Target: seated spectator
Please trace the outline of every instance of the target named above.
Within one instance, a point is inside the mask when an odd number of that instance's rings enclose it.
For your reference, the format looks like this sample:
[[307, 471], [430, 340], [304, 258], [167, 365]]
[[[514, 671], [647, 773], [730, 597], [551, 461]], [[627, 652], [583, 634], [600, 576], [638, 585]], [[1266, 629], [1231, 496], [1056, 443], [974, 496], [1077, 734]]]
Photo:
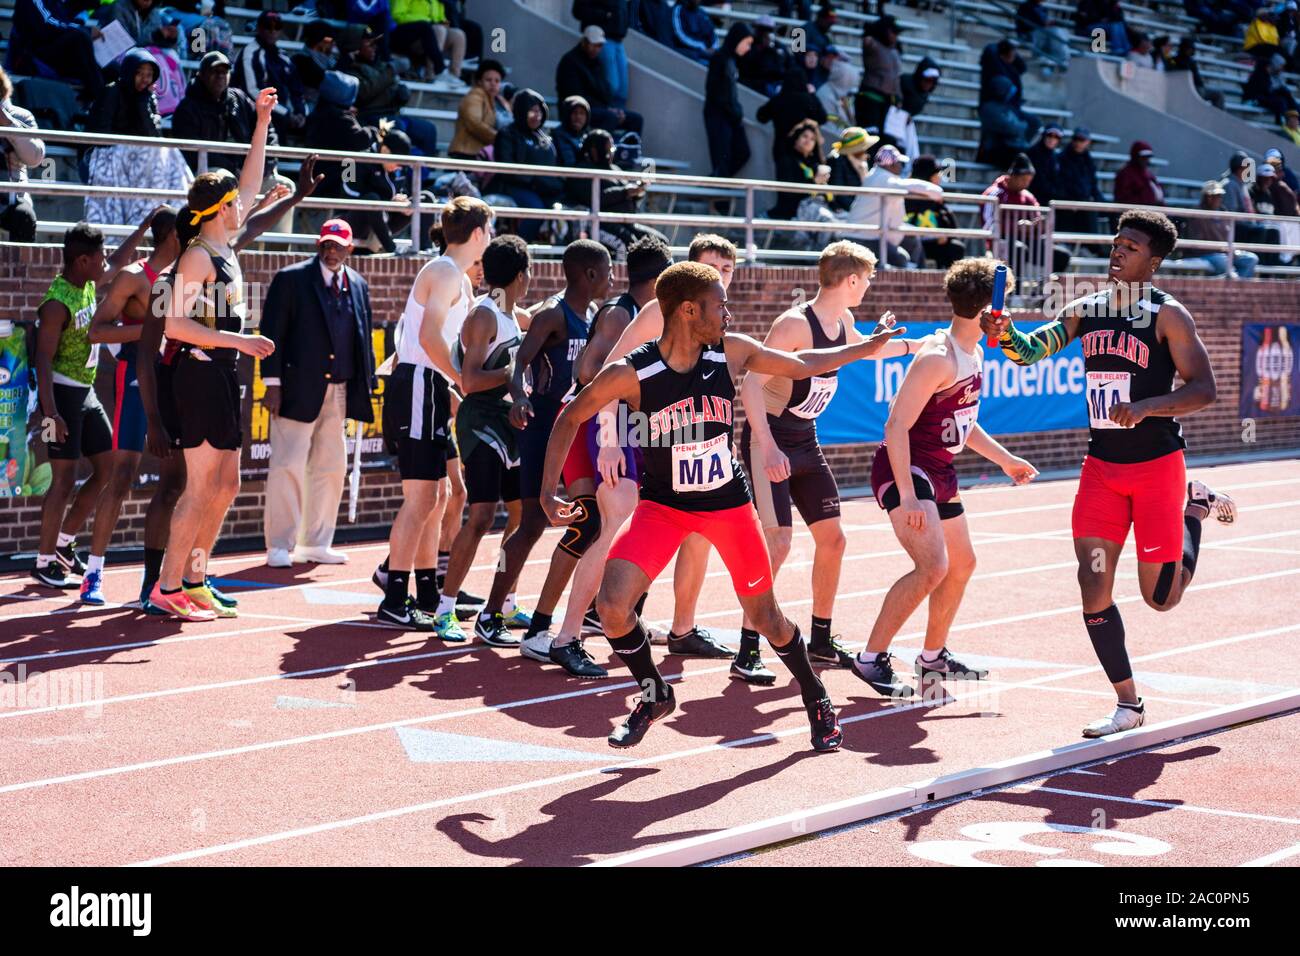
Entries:
[[493, 105], [497, 116], [497, 129], [501, 130], [513, 122], [513, 102], [518, 89], [513, 83], [502, 81]]
[[1300, 180], [1292, 169], [1286, 164], [1285, 159], [1281, 151], [1275, 148], [1270, 148], [1265, 152], [1264, 161], [1274, 166], [1275, 171], [1284, 183], [1295, 192], [1300, 193]]
[[[829, 156], [830, 170], [828, 185], [833, 186], [861, 187], [869, 169], [869, 150], [879, 142], [879, 137], [871, 135], [860, 127], [847, 127], [842, 131]], [[834, 209], [847, 213], [857, 198], [854, 194], [835, 191], [832, 195], [831, 204]]]
[[764, 15], [753, 24], [754, 40], [751, 51], [739, 60], [740, 81], [744, 85], [768, 97], [776, 95], [779, 91], [787, 69], [788, 57], [784, 49], [775, 42], [775, 27], [772, 18]]
[[1154, 69], [1158, 65], [1155, 59], [1155, 46], [1149, 35], [1144, 32], [1139, 31], [1134, 33], [1131, 48], [1125, 59], [1144, 69]]
[[[1028, 252], [1027, 242], [1021, 236], [1050, 240], [1041, 229], [1044, 221], [1040, 213], [1018, 207], [1037, 207], [1041, 205], [1029, 188], [1035, 177], [1035, 170], [1027, 155], [1020, 153], [1012, 159], [1005, 174], [998, 177], [982, 195], [997, 199], [997, 204], [985, 204], [980, 208], [983, 228], [994, 231], [999, 238], [993, 245], [993, 254], [1004, 259], [1011, 259], [1013, 250], [1023, 256]], [[1057, 246], [1053, 251], [1053, 272], [1060, 272], [1068, 269], [1070, 257], [1068, 250]], [[999, 217], [995, 225], [994, 215]]]
[[1131, 206], [1159, 206], [1165, 204], [1163, 188], [1151, 167], [1151, 162], [1154, 152], [1150, 144], [1139, 140], [1130, 145], [1130, 161], [1117, 172], [1114, 185], [1114, 201], [1119, 204]]
[[[87, 124], [88, 132], [135, 137], [161, 137], [161, 120], [153, 87], [160, 74], [157, 61], [147, 49], [135, 47], [126, 52], [119, 66], [119, 79], [107, 86], [92, 108]], [[194, 178], [182, 155], [176, 149], [121, 144], [94, 148], [89, 154], [87, 183], [97, 186], [129, 186], [145, 189], [187, 190]], [[112, 224], [137, 223], [144, 220], [157, 203], [157, 199], [104, 195], [93, 195], [86, 199], [84, 218], [88, 221]]]
[[[1250, 196], [1256, 212], [1262, 216], [1285, 215], [1295, 215], [1296, 204], [1294, 192], [1279, 178], [1272, 164], [1265, 162], [1258, 165], [1255, 182], [1250, 189]], [[1267, 241], [1277, 244], [1292, 244], [1286, 240], [1290, 235], [1289, 226], [1294, 225], [1270, 219], [1261, 219], [1259, 225], [1271, 236]], [[1271, 265], [1283, 261], [1280, 253], [1267, 253], [1261, 256], [1261, 261]], [[1279, 204], [1292, 212], [1286, 214], [1279, 208]], [[1292, 257], [1288, 253], [1286, 262]]]
[[1013, 103], [1015, 89], [1010, 79], [1005, 76], [995, 76], [991, 82], [990, 98], [979, 107], [981, 126], [980, 145], [976, 160], [1004, 169], [1015, 156], [1028, 150], [1036, 134], [1040, 124], [1037, 118], [1017, 108]]
[[[795, 124], [782, 139], [781, 147], [775, 158], [776, 181], [804, 185], [824, 185], [829, 182], [830, 170], [824, 163], [822, 155], [822, 141], [818, 123], [806, 119]], [[806, 193], [777, 192], [776, 203], [769, 212], [770, 218], [786, 220], [794, 219], [802, 202], [810, 196]]]
[[832, 30], [838, 19], [838, 15], [829, 3], [824, 3], [818, 10], [815, 18], [808, 19], [803, 26], [806, 49], [820, 54], [834, 45], [831, 36]]
[[709, 16], [701, 10], [701, 0], [679, 0], [672, 12], [673, 45], [678, 51], [700, 63], [707, 65], [714, 52], [718, 50], [718, 44], [715, 25]]
[[101, 36], [99, 29], [93, 26], [87, 27], [76, 20], [76, 15], [85, 6], [77, 0], [16, 0], [8, 49], [9, 67], [17, 73], [63, 77], [81, 83], [80, 100], [88, 105], [97, 100], [104, 87], [104, 79], [95, 59], [93, 41]]
[[[584, 98], [574, 95], [565, 98], [560, 105], [560, 125], [554, 132], [553, 136], [559, 161], [559, 165], [572, 168], [579, 166], [582, 160], [582, 144], [585, 137], [593, 128], [590, 122], [590, 106]], [[584, 186], [589, 185], [585, 180], [566, 180], [566, 188], [572, 188], [574, 183]], [[588, 205], [590, 197], [581, 204]]]
[[[10, 128], [37, 129], [37, 123], [31, 112], [12, 103], [13, 86], [8, 74], [0, 66], [0, 153], [4, 154], [0, 166], [0, 184], [21, 187], [28, 179], [27, 169], [41, 164], [45, 157], [45, 148], [42, 139], [21, 136], [5, 136], [5, 130]], [[19, 192], [0, 192], [0, 228], [6, 232], [6, 241], [30, 244], [35, 241], [38, 222], [30, 193]]]
[[[1185, 238], [1199, 241], [1228, 242], [1233, 230], [1232, 220], [1207, 217], [1193, 217], [1188, 219], [1184, 234]], [[1223, 183], [1212, 180], [1203, 185], [1199, 208], [1207, 210], [1222, 209], [1225, 192]], [[1253, 278], [1259, 258], [1255, 253], [1243, 250], [1235, 250], [1232, 271], [1232, 275], [1244, 278]], [[1224, 275], [1229, 271], [1226, 251], [1203, 252], [1193, 258], [1205, 261], [1211, 275]]]
[[1220, 0], [1216, 2], [1209, 0], [1183, 0], [1184, 11], [1190, 16], [1195, 18], [1210, 32], [1225, 36], [1240, 36], [1242, 24], [1249, 20], [1253, 15], [1255, 4], [1254, 0]]
[[638, 7], [638, 18], [635, 26], [637, 30], [659, 43], [669, 47], [674, 46], [673, 17], [673, 9], [668, 0], [640, 0]]
[[824, 135], [833, 139], [838, 136], [841, 130], [851, 123], [854, 112], [854, 98], [861, 80], [861, 71], [846, 59], [837, 59], [832, 68], [829, 79], [817, 89], [816, 95], [821, 104], [827, 118], [823, 130]]
[[918, 137], [915, 120], [925, 109], [933, 92], [937, 87], [942, 74], [936, 61], [926, 55], [920, 60], [912, 73], [904, 75], [900, 80], [901, 94], [901, 109], [906, 115], [906, 123], [901, 145], [905, 147], [904, 152], [917, 153], [919, 149]]
[[[249, 143], [256, 124], [256, 102], [242, 90], [230, 84], [231, 63], [224, 53], [213, 51], [204, 55], [194, 79], [190, 81], [184, 96], [173, 115], [171, 134], [180, 139], [245, 144]], [[244, 156], [240, 153], [208, 152], [208, 169], [228, 169], [238, 178], [241, 172]], [[277, 160], [268, 156], [265, 161], [263, 186], [266, 190], [275, 184]], [[279, 145], [273, 125], [267, 132], [267, 147]], [[197, 153], [187, 153], [186, 158], [194, 172], [198, 171]]]
[[[859, 194], [850, 208], [848, 220], [855, 223], [876, 225], [885, 231], [885, 254], [883, 261], [885, 268], [917, 268], [919, 264], [913, 262], [910, 255], [902, 248], [903, 234], [900, 228], [906, 219], [903, 197]], [[861, 184], [866, 187], [885, 187], [905, 190], [913, 194], [936, 198], [941, 196], [942, 189], [930, 181], [904, 177], [899, 174], [910, 160], [892, 145], [887, 144], [880, 147], [876, 155], [875, 163]], [[879, 249], [878, 237], [863, 237], [859, 240], [873, 249]]]
[[[557, 166], [558, 158], [554, 143], [545, 130], [548, 111], [543, 96], [531, 89], [523, 89], [516, 94], [513, 105], [514, 121], [498, 133], [494, 148], [494, 159], [498, 162], [542, 166]], [[496, 174], [491, 182], [493, 191], [501, 192], [513, 199], [520, 207], [536, 209], [548, 208], [562, 200], [564, 193], [564, 184], [561, 178], [543, 173], [533, 174]], [[531, 242], [537, 240], [543, 221], [534, 218], [520, 220], [517, 231], [520, 236]]]
[[[1016, 41], [1009, 37], [983, 47], [980, 59], [981, 81], [979, 101], [981, 105], [991, 99], [996, 99], [1000, 102], [1006, 102], [1017, 108], [1023, 105], [1023, 75], [1027, 68]], [[1001, 77], [1006, 79], [1012, 85], [1013, 92], [1009, 99], [1002, 96], [994, 96], [994, 80]]]
[[626, 108], [629, 91], [629, 74], [627, 57], [623, 42], [631, 26], [638, 0], [574, 0], [572, 8], [573, 15], [578, 19], [580, 32], [591, 26], [600, 27], [604, 42], [599, 52], [600, 65], [605, 75], [606, 84], [610, 92], [608, 106], [619, 109]]
[[1281, 52], [1281, 42], [1276, 16], [1266, 7], [1261, 6], [1247, 27], [1243, 43], [1243, 51], [1252, 55], [1257, 61], [1266, 60]]
[[557, 65], [555, 83], [557, 94], [561, 99], [578, 95], [589, 102], [592, 126], [608, 130], [624, 130], [640, 134], [643, 127], [642, 114], [621, 109], [613, 105], [613, 96], [601, 57], [605, 40], [603, 29], [593, 25], [585, 28], [577, 44], [563, 55]]
[[827, 115], [821, 102], [815, 94], [809, 91], [803, 71], [793, 66], [784, 79], [780, 93], [758, 108], [755, 118], [762, 123], [771, 123], [773, 127], [773, 158], [778, 159], [789, 152], [789, 146], [786, 142], [787, 136], [794, 127], [805, 119], [812, 119], [819, 125], [827, 121]]
[[1060, 198], [1061, 159], [1059, 149], [1063, 134], [1062, 129], [1054, 124], [1045, 128], [1038, 140], [1026, 153], [1036, 171], [1034, 181], [1034, 192], [1040, 203], [1046, 207], [1053, 199]]
[[[481, 25], [467, 16], [465, 9], [465, 0], [442, 0], [446, 15], [446, 21], [451, 29], [459, 30], [465, 35], [463, 59], [481, 59], [483, 48], [483, 33]], [[456, 76], [460, 75], [458, 70]]]
[[455, 132], [447, 154], [454, 158], [475, 159], [491, 148], [502, 125], [496, 106], [505, 72], [504, 66], [499, 61], [482, 59], [475, 74], [474, 85], [459, 103]]
[[[901, 103], [901, 79], [903, 71], [899, 39], [902, 28], [892, 16], [887, 15], [864, 27], [862, 52], [863, 76], [855, 105], [856, 126], [882, 131], [889, 108]], [[882, 133], [881, 138], [886, 143], [892, 142], [892, 138]]]
[[467, 88], [460, 78], [461, 71], [467, 48], [468, 38], [464, 29], [455, 25], [451, 18], [450, 9], [456, 8], [456, 0], [397, 0], [397, 7], [427, 8], [436, 38], [447, 61], [447, 71], [450, 79], [461, 91]]
[[738, 59], [746, 54], [752, 45], [753, 37], [750, 29], [744, 22], [736, 22], [731, 25], [721, 45], [713, 54], [707, 71], [703, 112], [713, 176], [729, 178], [737, 174], [749, 160], [751, 153], [744, 127], [744, 112], [740, 102], [738, 88]]
[[1285, 61], [1281, 54], [1274, 54], [1267, 58], [1257, 61], [1255, 68], [1243, 85], [1243, 100], [1249, 103], [1255, 103], [1273, 114], [1275, 122], [1280, 121], [1286, 111], [1300, 109], [1283, 76]]
[[[932, 238], [909, 236], [903, 241], [911, 259], [923, 266], [926, 260], [933, 260], [939, 269], [944, 269], [965, 256], [965, 245], [960, 239], [943, 236]], [[958, 228], [956, 218], [946, 206], [942, 197], [909, 197], [904, 202], [907, 223], [918, 228], [943, 229]], [[934, 155], [924, 154], [916, 157], [912, 165], [912, 178], [926, 181], [942, 188], [942, 171]]]
[[389, 42], [393, 51], [407, 58], [416, 74], [427, 81], [432, 81], [436, 89], [460, 92], [465, 91], [465, 85], [460, 81], [458, 72], [452, 74], [443, 53], [449, 37], [445, 31], [440, 35], [433, 20], [436, 0], [392, 0], [390, 7], [391, 16], [395, 24], [389, 35]]
[[[618, 178], [600, 178], [600, 212], [632, 215], [642, 211], [647, 186], [643, 181], [626, 179], [624, 171], [615, 164], [613, 157], [614, 144], [612, 136], [605, 130], [591, 129], [581, 143], [577, 166], [581, 168], [604, 170], [617, 174]], [[650, 236], [665, 242], [667, 237], [650, 227], [635, 223], [602, 221], [597, 240], [606, 245], [616, 261], [625, 260], [627, 247], [643, 237]], [[565, 180], [569, 204], [589, 209], [592, 197], [591, 180], [573, 178]]]
[[1106, 45], [1102, 52], [1112, 56], [1125, 57], [1130, 50], [1131, 46], [1120, 0], [1079, 0], [1074, 18], [1076, 35], [1091, 38], [1095, 31], [1099, 30], [1105, 35]]
[[391, 15], [389, 0], [346, 0], [346, 9], [343, 17], [351, 24], [370, 25], [380, 36], [385, 36], [395, 29], [396, 24]]
[[832, 45], [821, 51], [806, 51], [804, 58], [804, 67], [807, 72], [814, 91], [820, 87], [829, 79], [831, 72], [837, 63], [847, 62], [849, 58], [837, 47]]
[[1068, 37], [1065, 31], [1044, 7], [1044, 0], [1026, 0], [1019, 5], [1016, 15], [1016, 30], [1021, 42], [1030, 46], [1042, 57], [1042, 70], [1044, 77], [1049, 77], [1054, 69], [1063, 70], [1067, 68], [1070, 54]]
[[[1268, 191], [1268, 200], [1274, 214], [1279, 216], [1300, 217], [1300, 202], [1294, 189], [1284, 177], [1285, 170], [1280, 152], [1271, 149], [1258, 172], [1257, 183], [1264, 183]], [[1280, 246], [1300, 247], [1300, 223], [1274, 221], [1271, 225], [1278, 230]], [[1295, 257], [1300, 256], [1300, 252], [1282, 252], [1277, 256], [1282, 264], [1290, 264]], [[1276, 160], [1269, 158], [1275, 154]], [[1257, 199], [1257, 207], [1262, 205]]]
[[154, 0], [116, 0], [111, 6], [111, 22], [117, 22], [125, 29], [139, 47], [158, 46], [161, 39], [167, 38], [174, 42], [178, 35], [177, 27]]
[[1295, 145], [1300, 146], [1300, 111], [1293, 108], [1285, 111], [1280, 127], [1280, 134], [1286, 138], [1291, 140]]
[[[335, 28], [324, 20], [313, 20], [304, 25], [302, 35], [303, 49], [292, 55], [291, 62], [304, 88], [304, 97], [309, 108], [315, 105], [320, 85], [326, 72], [336, 67], [339, 55], [335, 40]], [[356, 28], [344, 31], [345, 36], [356, 36]]]
[[[1231, 212], [1253, 214], [1257, 212], [1248, 182], [1258, 171], [1252, 158], [1243, 151], [1237, 150], [1230, 158], [1227, 172], [1221, 181], [1225, 189], [1222, 208]], [[1260, 222], [1245, 220], [1234, 220], [1234, 232], [1236, 240], [1241, 242], [1277, 244], [1279, 235], [1276, 227]]]
[[1196, 46], [1195, 37], [1185, 36], [1180, 40], [1171, 65], [1167, 67], [1170, 72], [1191, 71], [1194, 88], [1200, 97], [1220, 109], [1224, 109], [1224, 99], [1221, 91], [1209, 89], [1203, 81], [1196, 58]]
[[1164, 72], [1172, 69], [1175, 57], [1175, 48], [1172, 38], [1167, 35], [1159, 35], [1153, 41], [1152, 57], [1157, 71]]
[[[361, 125], [354, 107], [360, 84], [355, 76], [339, 71], [328, 71], [322, 83], [316, 108], [311, 114], [303, 131], [307, 147], [357, 153], [377, 152], [381, 137], [378, 128]], [[324, 177], [315, 194], [322, 198], [378, 199], [382, 192], [382, 168], [376, 163], [349, 161], [347, 171], [342, 161], [321, 160], [316, 165], [316, 171]], [[334, 211], [333, 217], [345, 219], [358, 235], [374, 234], [385, 252], [394, 252], [396, 248], [383, 211], [350, 209]]]
[[[1106, 202], [1099, 186], [1095, 162], [1090, 150], [1092, 141], [1089, 130], [1084, 127], [1076, 127], [1069, 144], [1060, 154], [1059, 178], [1057, 199], [1082, 202]], [[1098, 230], [1097, 214], [1091, 211], [1073, 210], [1060, 210], [1057, 214], [1056, 228], [1060, 231], [1096, 234]]]
[[254, 40], [241, 50], [234, 61], [233, 75], [238, 85], [254, 100], [261, 89], [272, 88], [277, 90], [278, 102], [273, 111], [272, 122], [281, 143], [286, 143], [302, 129], [306, 121], [306, 107], [303, 85], [289, 57], [277, 47], [282, 29], [282, 17], [274, 11], [262, 11], [256, 20]]

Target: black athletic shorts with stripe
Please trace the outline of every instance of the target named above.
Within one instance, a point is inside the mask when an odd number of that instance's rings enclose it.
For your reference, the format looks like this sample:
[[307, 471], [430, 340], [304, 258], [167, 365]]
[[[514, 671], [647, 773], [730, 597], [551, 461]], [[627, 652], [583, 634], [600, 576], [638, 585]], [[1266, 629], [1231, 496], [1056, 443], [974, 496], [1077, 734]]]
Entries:
[[400, 476], [404, 480], [438, 481], [447, 476], [448, 447], [451, 443], [449, 424], [450, 416], [450, 392], [446, 380], [432, 368], [403, 363], [398, 365], [388, 380], [385, 391], [382, 421], [382, 430], [388, 452], [397, 458]]
[[52, 389], [57, 413], [67, 426], [66, 442], [60, 443], [52, 439], [46, 447], [49, 459], [75, 461], [82, 457], [92, 457], [113, 449], [113, 434], [108, 416], [91, 385], [77, 386], [53, 382]]
[[742, 430], [741, 449], [745, 467], [753, 487], [755, 505], [764, 528], [793, 527], [792, 503], [807, 526], [831, 518], [838, 518], [841, 513], [838, 486], [817, 440], [815, 429], [801, 429], [795, 433], [781, 428], [772, 415], [768, 420], [777, 447], [790, 459], [790, 477], [780, 482], [771, 482], [762, 463], [751, 463], [751, 446], [756, 447], [748, 420]]

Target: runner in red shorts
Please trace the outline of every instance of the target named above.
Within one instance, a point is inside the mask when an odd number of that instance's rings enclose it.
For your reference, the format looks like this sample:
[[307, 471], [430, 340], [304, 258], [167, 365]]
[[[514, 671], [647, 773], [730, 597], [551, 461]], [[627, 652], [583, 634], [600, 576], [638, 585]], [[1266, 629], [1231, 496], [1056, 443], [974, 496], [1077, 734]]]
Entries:
[[[1203, 520], [1213, 511], [1226, 523], [1236, 517], [1233, 502], [1198, 481], [1186, 482], [1181, 428], [1175, 416], [1193, 413], [1216, 401], [1216, 385], [1209, 358], [1188, 311], [1170, 295], [1150, 285], [1153, 275], [1178, 242], [1176, 227], [1161, 213], [1131, 210], [1121, 216], [1110, 256], [1109, 283], [1105, 290], [1069, 303], [1054, 321], [1025, 335], [1004, 319], [984, 318], [984, 332], [998, 334], [1003, 352], [1017, 364], [1029, 365], [1062, 350], [1075, 337], [1083, 342], [1091, 439], [1074, 505], [1072, 524], [1085, 623], [1098, 657], [1118, 696], [1116, 712], [1085, 727], [1084, 737], [1098, 737], [1142, 726], [1145, 716], [1126, 651], [1124, 627], [1112, 594], [1117, 564], [1131, 525], [1135, 533], [1141, 594], [1148, 605], [1161, 612], [1177, 606], [1196, 569]], [[1185, 384], [1173, 389], [1175, 371]]]
[[814, 750], [836, 750], [843, 741], [835, 711], [811, 665], [799, 629], [781, 612], [774, 597], [769, 557], [744, 470], [732, 452], [734, 378], [743, 370], [803, 380], [871, 355], [904, 330], [879, 328], [861, 343], [794, 354], [770, 350], [748, 336], [726, 333], [729, 314], [720, 275], [712, 267], [686, 261], [670, 267], [658, 277], [655, 292], [665, 320], [664, 335], [631, 352], [624, 361], [607, 366], [558, 416], [547, 449], [540, 501], [553, 524], [568, 524], [578, 517], [570, 503], [556, 496], [561, 467], [580, 424], [611, 402], [626, 401], [646, 430], [634, 443], [642, 449], [642, 497], [632, 517], [612, 543], [597, 602], [606, 635], [644, 691], [625, 723], [608, 737], [612, 747], [630, 747], [639, 742], [651, 725], [676, 709], [675, 697], [652, 660], [647, 631], [634, 606], [689, 533], [699, 533], [715, 547], [729, 572], [743, 611], [795, 675], [811, 725]]

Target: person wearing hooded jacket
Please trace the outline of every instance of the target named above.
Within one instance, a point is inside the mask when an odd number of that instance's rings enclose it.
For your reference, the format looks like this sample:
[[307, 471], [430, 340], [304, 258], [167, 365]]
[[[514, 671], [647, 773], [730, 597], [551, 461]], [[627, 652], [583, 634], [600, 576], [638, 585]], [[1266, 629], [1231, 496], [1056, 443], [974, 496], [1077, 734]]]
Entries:
[[[494, 158], [497, 162], [552, 167], [560, 165], [555, 143], [545, 130], [548, 112], [544, 99], [536, 90], [526, 88], [517, 92], [513, 102], [513, 122], [498, 133], [494, 148]], [[538, 209], [563, 201], [564, 181], [558, 177], [542, 173], [532, 174], [496, 174], [492, 182], [492, 189], [510, 196], [520, 207]], [[536, 241], [542, 224], [540, 219], [523, 219], [518, 222], [518, 234], [529, 242]]]
[[854, 97], [861, 79], [861, 71], [846, 59], [837, 59], [832, 66], [829, 78], [816, 90], [816, 95], [824, 110], [827, 118], [823, 128], [823, 135], [829, 141], [834, 141], [838, 137], [841, 130], [851, 125], [854, 113]]
[[721, 45], [709, 60], [703, 111], [713, 176], [728, 178], [735, 176], [749, 160], [751, 153], [744, 127], [744, 111], [740, 102], [738, 86], [738, 59], [746, 54], [753, 45], [753, 33], [744, 22], [736, 22], [731, 25]]
[[1148, 143], [1138, 140], [1131, 145], [1129, 162], [1117, 172], [1114, 184], [1114, 202], [1125, 205], [1149, 205], [1154, 206], [1165, 205], [1163, 188], [1149, 165], [1154, 151]]
[[994, 76], [990, 82], [990, 98], [978, 107], [981, 126], [980, 148], [976, 160], [1004, 169], [1016, 155], [1029, 149], [1040, 125], [1037, 118], [1018, 109], [1013, 102], [1016, 92], [1013, 82], [1005, 76]]
[[108, 85], [92, 107], [87, 122], [88, 132], [131, 136], [161, 136], [161, 123], [156, 96], [151, 89], [161, 73], [155, 57], [145, 48], [137, 47], [127, 51], [119, 65], [119, 79]]
[[779, 93], [760, 106], [756, 113], [756, 119], [760, 122], [770, 122], [773, 126], [773, 156], [775, 160], [788, 151], [785, 140], [790, 131], [804, 119], [812, 119], [819, 125], [827, 122], [828, 116], [820, 99], [807, 88], [806, 73], [796, 65], [788, 70]]
[[[552, 136], [556, 148], [559, 164], [564, 167], [575, 168], [581, 165], [582, 142], [587, 133], [593, 128], [590, 118], [591, 112], [589, 104], [582, 96], [573, 95], [565, 98], [560, 105], [560, 125], [555, 130]], [[585, 186], [589, 185], [586, 180], [566, 180], [566, 190], [571, 190], [575, 183]], [[584, 202], [590, 202], [589, 194]]]
[[8, 66], [14, 73], [37, 72], [36, 60], [59, 76], [82, 83], [81, 101], [93, 104], [105, 87], [104, 78], [94, 56], [93, 41], [101, 35], [96, 25], [86, 26], [74, 18], [82, 7], [71, 0], [16, 0], [13, 11], [13, 28], [9, 37]]

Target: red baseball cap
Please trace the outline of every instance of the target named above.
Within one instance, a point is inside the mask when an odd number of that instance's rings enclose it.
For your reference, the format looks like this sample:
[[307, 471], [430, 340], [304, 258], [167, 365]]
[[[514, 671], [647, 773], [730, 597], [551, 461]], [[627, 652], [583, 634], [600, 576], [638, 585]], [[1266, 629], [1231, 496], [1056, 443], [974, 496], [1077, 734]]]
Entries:
[[345, 246], [353, 245], [353, 232], [351, 226], [345, 220], [336, 218], [327, 221], [322, 225], [318, 240], [318, 245], [327, 241], [333, 241]]

